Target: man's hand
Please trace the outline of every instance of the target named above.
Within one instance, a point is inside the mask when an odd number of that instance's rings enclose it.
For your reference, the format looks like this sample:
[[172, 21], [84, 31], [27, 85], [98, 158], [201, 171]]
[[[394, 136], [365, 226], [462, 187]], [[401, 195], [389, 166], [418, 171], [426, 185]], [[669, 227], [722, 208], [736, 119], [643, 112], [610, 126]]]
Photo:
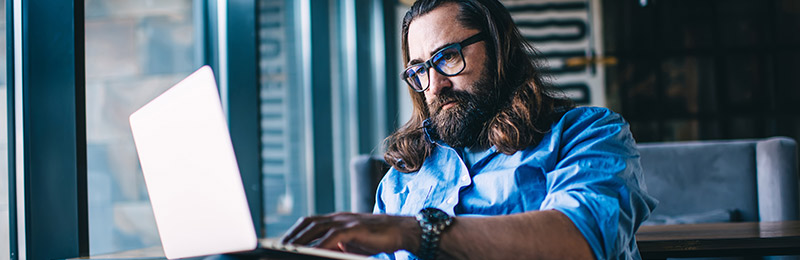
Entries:
[[286, 243], [311, 246], [333, 250], [367, 255], [371, 255], [383, 252], [391, 253], [403, 249], [414, 252], [418, 249], [421, 233], [421, 229], [415, 218], [398, 216], [349, 213], [335, 213], [330, 215], [305, 217], [299, 219], [283, 238], [281, 242]]

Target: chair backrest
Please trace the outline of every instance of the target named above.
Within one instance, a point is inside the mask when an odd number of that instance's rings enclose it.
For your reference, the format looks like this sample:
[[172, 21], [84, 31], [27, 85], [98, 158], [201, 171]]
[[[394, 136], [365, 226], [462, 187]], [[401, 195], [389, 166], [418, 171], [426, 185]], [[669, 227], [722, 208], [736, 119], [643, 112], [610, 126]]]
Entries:
[[366, 155], [360, 155], [351, 159], [350, 184], [350, 189], [351, 211], [356, 212], [372, 212], [375, 202], [377, 187], [381, 179], [390, 167], [381, 157]]
[[771, 221], [797, 219], [799, 214], [796, 142], [790, 138], [775, 137], [766, 139], [748, 140], [704, 141], [662, 143], [644, 143], [638, 145], [645, 181], [649, 194], [657, 198], [660, 202], [648, 221], [653, 224], [666, 224], [735, 221]]
[[[638, 144], [644, 178], [649, 193], [660, 201], [649, 221], [650, 224], [735, 221], [770, 221], [798, 219], [800, 204], [798, 192], [797, 145], [793, 139], [784, 137], [766, 138], [768, 139], [653, 143]], [[389, 168], [382, 158], [363, 155], [351, 160], [351, 210], [358, 212], [370, 212], [374, 204], [377, 184]]]

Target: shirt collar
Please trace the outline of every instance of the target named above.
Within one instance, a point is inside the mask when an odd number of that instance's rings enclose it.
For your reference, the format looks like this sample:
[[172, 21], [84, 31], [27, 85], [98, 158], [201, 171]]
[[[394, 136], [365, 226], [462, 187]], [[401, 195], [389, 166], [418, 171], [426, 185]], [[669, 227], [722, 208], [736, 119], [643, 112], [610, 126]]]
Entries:
[[439, 138], [435, 138], [435, 133], [432, 132], [432, 123], [430, 118], [426, 118], [422, 123], [422, 127], [425, 135], [425, 138], [430, 142], [436, 144], [437, 142], [435, 141]]

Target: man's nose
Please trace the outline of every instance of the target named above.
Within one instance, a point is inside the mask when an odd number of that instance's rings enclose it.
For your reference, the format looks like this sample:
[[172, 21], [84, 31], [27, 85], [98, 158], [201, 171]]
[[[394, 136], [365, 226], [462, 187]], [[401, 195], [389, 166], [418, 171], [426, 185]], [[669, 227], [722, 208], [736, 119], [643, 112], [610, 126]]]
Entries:
[[430, 81], [429, 83], [430, 85], [427, 91], [434, 95], [439, 95], [444, 89], [448, 88], [452, 88], [452, 83], [449, 78], [449, 77], [442, 74], [437, 71], [433, 68], [430, 68], [429, 71]]

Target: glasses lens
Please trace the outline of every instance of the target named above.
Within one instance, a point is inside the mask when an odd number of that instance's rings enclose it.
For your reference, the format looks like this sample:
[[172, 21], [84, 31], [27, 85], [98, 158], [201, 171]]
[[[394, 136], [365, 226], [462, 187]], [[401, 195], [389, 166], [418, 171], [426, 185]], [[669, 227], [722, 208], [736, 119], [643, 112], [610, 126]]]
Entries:
[[440, 51], [432, 58], [432, 63], [436, 66], [437, 70], [448, 76], [453, 76], [461, 72], [464, 67], [464, 61], [460, 51], [456, 46], [452, 46], [454, 47], [449, 47]]
[[418, 90], [422, 90], [426, 87], [427, 83], [427, 71], [425, 70], [423, 65], [419, 64], [420, 65], [413, 65], [406, 69], [405, 74], [405, 79], [408, 84], [413, 88]]

